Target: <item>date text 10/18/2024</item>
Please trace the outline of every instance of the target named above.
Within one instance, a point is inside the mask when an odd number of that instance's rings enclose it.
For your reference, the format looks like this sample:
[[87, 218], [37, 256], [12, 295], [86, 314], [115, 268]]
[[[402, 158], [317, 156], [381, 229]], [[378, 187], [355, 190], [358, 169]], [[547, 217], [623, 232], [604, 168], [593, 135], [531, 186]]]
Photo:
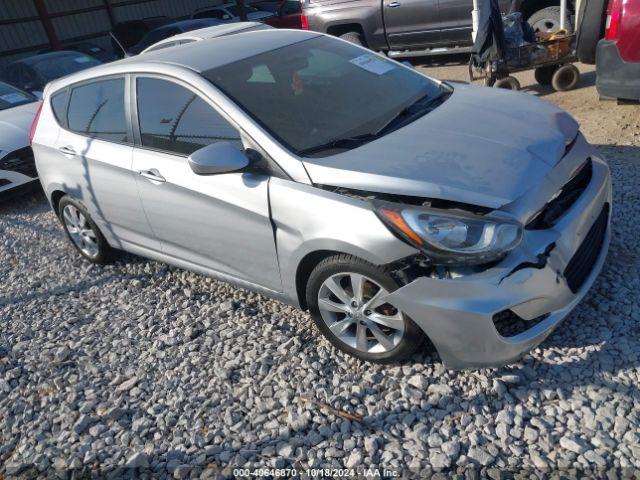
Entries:
[[333, 469], [311, 468], [307, 469], [285, 468], [258, 468], [254, 469], [242, 468], [237, 468], [233, 469], [233, 474], [235, 478], [250, 477], [289, 478], [305, 477], [310, 478], [368, 478], [391, 479], [401, 477], [401, 472], [397, 470], [381, 468], [371, 467], [370, 468], [348, 469]]

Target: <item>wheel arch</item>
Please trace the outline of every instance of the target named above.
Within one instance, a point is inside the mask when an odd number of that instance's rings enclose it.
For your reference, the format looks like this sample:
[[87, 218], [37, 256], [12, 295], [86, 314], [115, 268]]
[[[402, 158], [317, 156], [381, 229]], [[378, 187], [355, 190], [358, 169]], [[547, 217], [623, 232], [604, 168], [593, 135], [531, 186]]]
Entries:
[[60, 201], [67, 193], [62, 190], [56, 189], [50, 195], [50, 202], [52, 207], [54, 211], [55, 214], [59, 216], [60, 212], [59, 211], [59, 205]]
[[327, 28], [327, 33], [334, 36], [338, 36], [342, 35], [346, 33], [353, 32], [360, 33], [365, 41], [365, 35], [364, 30], [361, 24], [357, 23], [346, 23], [344, 24], [340, 24], [332, 25]]

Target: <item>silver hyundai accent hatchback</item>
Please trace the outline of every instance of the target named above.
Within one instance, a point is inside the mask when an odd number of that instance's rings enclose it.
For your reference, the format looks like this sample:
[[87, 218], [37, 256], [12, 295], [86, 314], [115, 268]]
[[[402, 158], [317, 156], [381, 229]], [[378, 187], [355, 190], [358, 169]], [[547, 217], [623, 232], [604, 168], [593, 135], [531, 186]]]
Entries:
[[429, 338], [447, 367], [458, 368], [504, 364], [515, 360], [546, 338], [586, 294], [604, 264], [610, 236], [611, 190], [608, 166], [580, 133], [577, 123], [559, 108], [529, 95], [433, 80], [401, 64], [341, 40], [313, 32], [266, 29], [160, 50], [82, 72], [48, 84], [39, 118], [34, 125], [33, 147], [42, 186], [72, 243], [90, 262], [105, 263], [116, 248], [222, 279], [309, 310], [319, 330], [339, 349], [367, 361], [390, 362], [408, 357]]

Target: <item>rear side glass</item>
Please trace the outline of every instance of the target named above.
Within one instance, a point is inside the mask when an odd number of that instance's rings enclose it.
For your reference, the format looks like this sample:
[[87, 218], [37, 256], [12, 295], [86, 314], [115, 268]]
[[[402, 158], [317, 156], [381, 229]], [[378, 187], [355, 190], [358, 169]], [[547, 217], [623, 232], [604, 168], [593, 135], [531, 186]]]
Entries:
[[59, 124], [65, 126], [65, 110], [67, 102], [68, 94], [68, 90], [66, 89], [62, 91], [55, 94], [51, 97], [51, 106], [55, 117]]
[[127, 130], [127, 124], [125, 115], [124, 94], [124, 79], [108, 79], [94, 82], [77, 87], [72, 90], [67, 113], [68, 127], [72, 131], [95, 138], [120, 143], [126, 143], [130, 142]]

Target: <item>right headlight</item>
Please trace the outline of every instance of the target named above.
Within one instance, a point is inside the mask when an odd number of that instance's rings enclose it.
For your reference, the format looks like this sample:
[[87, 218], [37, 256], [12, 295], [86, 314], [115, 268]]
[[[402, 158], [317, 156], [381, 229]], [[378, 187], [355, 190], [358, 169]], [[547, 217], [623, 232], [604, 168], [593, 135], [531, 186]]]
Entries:
[[515, 220], [462, 213], [455, 213], [443, 210], [384, 202], [374, 202], [376, 212], [383, 222], [399, 237], [422, 251], [434, 264], [447, 265], [478, 265], [499, 260], [520, 243], [523, 233], [522, 225]]

